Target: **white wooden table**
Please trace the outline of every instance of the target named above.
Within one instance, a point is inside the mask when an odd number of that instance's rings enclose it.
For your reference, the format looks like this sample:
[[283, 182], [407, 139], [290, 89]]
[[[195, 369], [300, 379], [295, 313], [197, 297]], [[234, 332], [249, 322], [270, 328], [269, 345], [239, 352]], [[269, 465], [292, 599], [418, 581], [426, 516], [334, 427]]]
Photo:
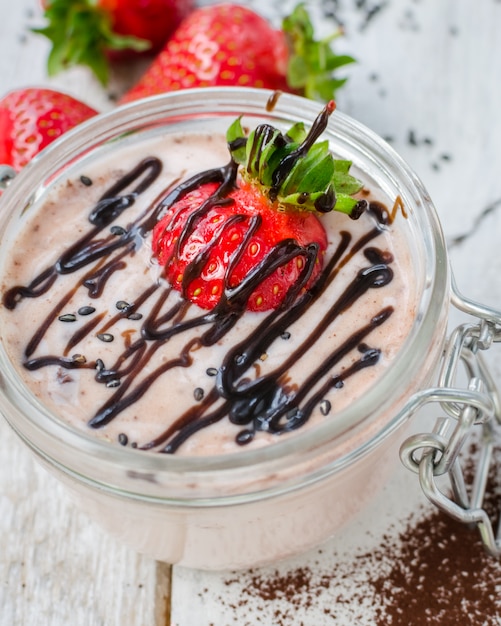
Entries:
[[[57, 483], [35, 464], [4, 422], [0, 420], [0, 625], [109, 626], [222, 626], [254, 624], [275, 625], [371, 624], [390, 623], [371, 606], [372, 600], [391, 602], [395, 594], [364, 582], [369, 567], [360, 554], [372, 554], [372, 574], [376, 557], [408, 526], [414, 510], [425, 516], [430, 510], [414, 477], [399, 465], [379, 500], [362, 516], [319, 551], [260, 572], [238, 574], [195, 572], [158, 564], [129, 551], [105, 535], [69, 503]], [[310, 2], [324, 33], [331, 29], [335, 21], [321, 18], [323, 9], [330, 7], [343, 22], [347, 34], [338, 47], [357, 56], [358, 64], [346, 70], [351, 80], [338, 97], [338, 107], [388, 139], [421, 177], [435, 202], [448, 240], [470, 233], [459, 245], [451, 245], [451, 258], [461, 290], [476, 299], [501, 308], [501, 42], [501, 1], [492, 0], [383, 0], [377, 1], [319, 0]], [[21, 86], [45, 85], [63, 89], [102, 111], [114, 107], [109, 94], [119, 94], [134, 77], [126, 71], [120, 73], [106, 92], [83, 70], [72, 70], [49, 81], [45, 74], [46, 42], [27, 30], [41, 22], [38, 0], [0, 0], [2, 15], [0, 22], [0, 93]], [[479, 625], [501, 623], [492, 600], [473, 618], [465, 607], [465, 623]], [[257, 7], [274, 21], [292, 2], [257, 0], [245, 3]], [[479, 565], [492, 577], [501, 580], [501, 566]], [[501, 353], [491, 359], [495, 376], [501, 381]], [[433, 595], [416, 590], [418, 602], [433, 605]], [[294, 590], [280, 600], [280, 587], [290, 579]], [[433, 623], [456, 623], [447, 611]], [[391, 554], [381, 567], [392, 568]], [[427, 551], [420, 553], [426, 567]]]

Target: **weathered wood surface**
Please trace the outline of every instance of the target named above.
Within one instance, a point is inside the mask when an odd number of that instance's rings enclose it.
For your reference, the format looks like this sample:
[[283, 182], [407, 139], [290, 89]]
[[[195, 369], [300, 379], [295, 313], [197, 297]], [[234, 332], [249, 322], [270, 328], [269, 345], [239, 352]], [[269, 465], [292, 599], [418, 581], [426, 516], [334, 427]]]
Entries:
[[[346, 70], [351, 80], [338, 97], [338, 107], [388, 139], [422, 179], [436, 205], [451, 252], [451, 259], [460, 288], [471, 297], [501, 308], [501, 255], [499, 251], [501, 191], [501, 40], [498, 33], [501, 22], [501, 2], [493, 0], [472, 3], [468, 0], [390, 0], [374, 2], [312, 0], [311, 4], [322, 30], [328, 32], [336, 22], [322, 16], [327, 6], [344, 22], [346, 36], [338, 47], [357, 56], [358, 64]], [[0, 423], [0, 625], [81, 625], [162, 626], [168, 623], [169, 569], [130, 552], [107, 537], [70, 504], [56, 481], [37, 466], [4, 422]], [[172, 624], [176, 626], [221, 626], [253, 624], [304, 625], [371, 623], [371, 608], [360, 603], [359, 578], [352, 570], [334, 592], [325, 581], [322, 594], [309, 587], [298, 591], [298, 606], [245, 593], [250, 578], [173, 569]], [[46, 43], [27, 30], [40, 22], [37, 0], [4, 1], [0, 29], [0, 91], [27, 85], [50, 85], [64, 89], [103, 111], [114, 106], [108, 94], [119, 93], [134, 78], [124, 71], [106, 92], [85, 71], [73, 70], [50, 80], [45, 76]], [[320, 555], [317, 551], [282, 566], [282, 574], [308, 568], [328, 572], [334, 559], [348, 559], [363, 547], [371, 552], [389, 531], [398, 533], [414, 507], [427, 508], [414, 477], [399, 466], [380, 500], [348, 530], [328, 544]], [[275, 21], [293, 2], [257, 0], [245, 3], [257, 7]], [[501, 379], [501, 356], [495, 352], [490, 359], [496, 378]], [[479, 625], [494, 617], [485, 613], [467, 623]], [[467, 235], [459, 244], [454, 239]]]

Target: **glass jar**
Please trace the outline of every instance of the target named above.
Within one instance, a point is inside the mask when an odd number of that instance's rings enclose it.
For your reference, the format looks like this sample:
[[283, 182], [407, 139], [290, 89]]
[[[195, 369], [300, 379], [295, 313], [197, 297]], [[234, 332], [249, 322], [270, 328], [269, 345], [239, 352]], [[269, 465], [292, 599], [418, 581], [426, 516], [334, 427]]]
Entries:
[[[436, 213], [425, 189], [410, 169], [387, 144], [362, 125], [337, 111], [324, 134], [337, 156], [351, 160], [357, 173], [371, 186], [381, 189], [387, 198], [400, 198], [407, 214], [401, 223], [414, 263], [417, 310], [409, 334], [388, 370], [360, 397], [329, 420], [289, 437], [279, 437], [273, 445], [253, 449], [244, 447], [236, 454], [185, 457], [136, 450], [100, 440], [53, 415], [23, 384], [2, 344], [0, 348], [0, 407], [4, 417], [41, 462], [66, 485], [84, 511], [115, 536], [137, 550], [159, 560], [191, 567], [213, 569], [251, 567], [295, 554], [321, 543], [360, 511], [385, 480], [398, 455], [388, 453], [401, 443], [407, 418], [426, 401], [435, 399], [428, 387], [439, 366], [446, 337], [447, 314], [451, 298], [449, 266], [444, 241]], [[35, 209], [58, 182], [85, 163], [104, 154], [119, 155], [122, 144], [164, 132], [221, 132], [240, 114], [249, 125], [267, 121], [286, 129], [299, 118], [309, 126], [320, 112], [319, 104], [283, 93], [273, 103], [272, 92], [251, 89], [213, 88], [172, 93], [131, 104], [88, 121], [49, 146], [16, 177], [1, 199], [2, 255], [24, 214]], [[418, 465], [414, 447], [406, 457]], [[482, 318], [493, 319], [488, 310]], [[461, 300], [455, 291], [452, 300]]]

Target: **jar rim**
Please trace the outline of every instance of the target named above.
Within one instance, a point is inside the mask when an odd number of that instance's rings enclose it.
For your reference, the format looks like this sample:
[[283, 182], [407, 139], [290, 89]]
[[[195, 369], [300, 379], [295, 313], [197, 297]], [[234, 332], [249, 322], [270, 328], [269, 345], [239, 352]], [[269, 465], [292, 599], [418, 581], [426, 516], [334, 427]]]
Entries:
[[[251, 450], [242, 449], [235, 453], [200, 457], [157, 454], [130, 449], [100, 439], [74, 428], [52, 415], [36, 399], [31, 402], [35, 409], [34, 415], [23, 416], [37, 431], [43, 430], [62, 444], [87, 455], [124, 465], [133, 470], [196, 474], [229, 470], [282, 461], [301, 451], [311, 451], [327, 442], [333, 443], [341, 432], [366, 418], [368, 407], [381, 408], [393, 390], [396, 368], [410, 376], [413, 369], [423, 362], [434, 334], [435, 321], [441, 315], [449, 293], [449, 273], [445, 243], [436, 211], [421, 181], [402, 158], [386, 142], [365, 126], [338, 110], [327, 128], [336, 135], [343, 135], [358, 143], [398, 173], [398, 181], [409, 188], [419, 204], [418, 222], [423, 234], [428, 236], [428, 251], [432, 255], [425, 260], [429, 267], [432, 283], [428, 291], [426, 305], [419, 320], [415, 320], [410, 334], [389, 368], [363, 396], [336, 414], [336, 420], [329, 420], [290, 438], [282, 438], [271, 445]], [[168, 93], [129, 103], [90, 119], [67, 133], [47, 147], [29, 163], [2, 197], [3, 213], [7, 213], [8, 207], [25, 206], [33, 201], [37, 194], [32, 190], [50, 175], [50, 171], [62, 167], [92, 145], [123, 136], [132, 125], [152, 123], [175, 115], [202, 114], [211, 110], [218, 113], [238, 110], [266, 116], [274, 92], [256, 88], [209, 87]], [[321, 108], [320, 104], [285, 92], [276, 99], [272, 114], [295, 118], [299, 115], [307, 123], [313, 122]], [[406, 418], [398, 411], [384, 428], [343, 459], [342, 463], [348, 463], [394, 430]], [[4, 369], [2, 387], [16, 385], [15, 378]], [[19, 423], [13, 425], [16, 430], [24, 430]]]

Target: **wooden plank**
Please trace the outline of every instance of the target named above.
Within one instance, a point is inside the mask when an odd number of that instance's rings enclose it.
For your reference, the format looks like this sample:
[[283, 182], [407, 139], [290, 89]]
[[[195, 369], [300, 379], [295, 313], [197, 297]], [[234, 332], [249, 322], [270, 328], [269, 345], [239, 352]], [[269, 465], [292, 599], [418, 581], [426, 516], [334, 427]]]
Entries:
[[169, 569], [137, 554], [113, 540], [77, 509], [57, 480], [34, 462], [30, 454], [2, 420], [0, 424], [0, 457], [2, 461], [0, 472], [0, 626], [44, 624], [84, 626], [95, 625], [107, 625], [143, 626], [150, 623], [159, 626], [168, 624], [166, 616], [167, 604], [166, 594], [169, 588]]

